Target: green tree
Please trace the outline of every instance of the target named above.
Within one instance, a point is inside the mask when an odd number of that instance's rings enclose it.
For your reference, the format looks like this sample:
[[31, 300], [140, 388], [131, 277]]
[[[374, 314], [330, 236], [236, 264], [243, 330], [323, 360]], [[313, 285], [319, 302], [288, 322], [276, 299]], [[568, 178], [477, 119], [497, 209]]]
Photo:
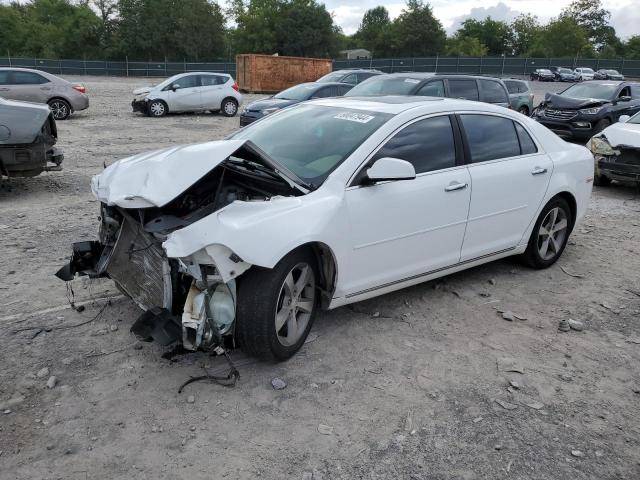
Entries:
[[389, 30], [391, 23], [387, 9], [381, 5], [365, 12], [361, 23], [358, 30], [353, 36], [359, 46], [370, 50], [374, 56], [382, 56], [388, 49], [386, 42], [388, 40]]
[[23, 44], [26, 33], [24, 18], [24, 9], [17, 3], [8, 6], [0, 5], [0, 57], [8, 54], [15, 56], [23, 52]]
[[434, 55], [444, 52], [446, 38], [446, 34], [440, 22], [433, 14], [432, 7], [421, 0], [408, 0], [405, 8], [392, 24], [389, 29], [389, 35], [390, 53], [397, 56], [427, 56]]
[[512, 43], [512, 31], [509, 25], [501, 21], [496, 21], [488, 17], [484, 20], [467, 19], [463, 22], [461, 27], [456, 33], [457, 38], [469, 37], [478, 39], [480, 43], [486, 46], [489, 55], [500, 55], [510, 53], [510, 46]]
[[487, 47], [481, 43], [479, 39], [475, 37], [467, 37], [465, 36], [461, 37], [455, 36], [447, 39], [446, 50], [446, 55], [459, 56], [466, 56], [479, 57], [486, 56], [488, 52]]
[[607, 10], [603, 8], [601, 0], [574, 0], [561, 12], [561, 17], [573, 19], [579, 26], [583, 28], [589, 41], [598, 49], [607, 43], [611, 33], [609, 23], [611, 13]]
[[511, 50], [514, 55], [524, 55], [530, 50], [535, 40], [540, 33], [542, 28], [540, 25], [537, 17], [530, 14], [521, 14], [511, 23], [512, 37]]
[[631, 37], [625, 42], [624, 46], [625, 58], [632, 59], [640, 60], [640, 35], [636, 35]]
[[562, 16], [557, 19], [551, 21], [548, 25], [544, 27], [540, 35], [538, 35], [528, 56], [563, 57], [573, 57], [577, 56], [586, 57], [592, 57], [594, 54], [594, 50], [583, 28], [574, 19], [564, 16]]

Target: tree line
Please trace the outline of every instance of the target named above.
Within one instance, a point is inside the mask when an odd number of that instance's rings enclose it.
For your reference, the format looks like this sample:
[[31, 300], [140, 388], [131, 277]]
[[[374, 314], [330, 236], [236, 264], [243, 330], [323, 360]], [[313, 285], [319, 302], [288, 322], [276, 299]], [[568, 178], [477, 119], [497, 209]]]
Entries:
[[409, 57], [442, 55], [465, 56], [591, 57], [640, 59], [640, 34], [622, 42], [609, 22], [611, 14], [602, 7], [601, 0], [574, 0], [559, 16], [544, 24], [534, 15], [522, 14], [510, 23], [489, 18], [482, 20], [466, 19], [454, 34], [448, 37], [441, 23], [434, 15], [431, 6], [422, 0], [408, 0], [401, 14], [392, 21], [385, 7], [379, 6], [366, 11], [356, 34], [345, 35], [322, 3], [315, 0], [231, 0], [224, 9], [213, 0], [32, 0], [0, 6], [0, 55], [52, 58], [112, 59], [190, 61], [232, 60], [237, 53], [257, 53], [334, 58], [345, 48], [364, 48], [370, 50], [374, 57]]

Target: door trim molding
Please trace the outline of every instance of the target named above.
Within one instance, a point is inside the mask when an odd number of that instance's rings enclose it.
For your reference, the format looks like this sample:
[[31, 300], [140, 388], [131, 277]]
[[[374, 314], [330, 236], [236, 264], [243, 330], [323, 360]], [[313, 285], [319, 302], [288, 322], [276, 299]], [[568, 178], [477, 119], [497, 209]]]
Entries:
[[516, 249], [518, 246], [513, 246], [508, 248], [463, 261], [450, 265], [429, 271], [383, 284], [363, 290], [345, 295], [345, 298], [351, 298], [377, 290], [386, 288], [398, 284], [414, 280], [437, 273], [461, 266], [466, 264], [475, 262], [482, 259], [502, 254]]

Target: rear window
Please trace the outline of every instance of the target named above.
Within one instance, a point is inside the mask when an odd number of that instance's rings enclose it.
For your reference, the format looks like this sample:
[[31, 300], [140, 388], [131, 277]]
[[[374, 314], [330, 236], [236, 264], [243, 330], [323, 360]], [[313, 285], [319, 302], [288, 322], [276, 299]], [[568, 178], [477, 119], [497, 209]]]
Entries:
[[479, 80], [482, 88], [482, 94], [483, 98], [482, 100], [488, 103], [504, 103], [508, 102], [507, 94], [503, 86], [499, 83], [495, 81], [489, 80]]
[[348, 92], [346, 96], [390, 95], [407, 95], [411, 93], [421, 81], [420, 79], [405, 77], [386, 77], [376, 76], [356, 86]]
[[217, 75], [202, 75], [200, 76], [201, 86], [206, 86], [221, 85], [225, 83], [229, 77], [225, 77]]
[[467, 115], [460, 115], [470, 150], [472, 164], [475, 163], [498, 159], [511, 157], [520, 155], [520, 143], [512, 120], [502, 117], [486, 115]]
[[470, 100], [479, 100], [479, 94], [476, 82], [474, 79], [451, 79], [447, 82], [449, 82], [450, 97], [454, 98], [458, 98]]

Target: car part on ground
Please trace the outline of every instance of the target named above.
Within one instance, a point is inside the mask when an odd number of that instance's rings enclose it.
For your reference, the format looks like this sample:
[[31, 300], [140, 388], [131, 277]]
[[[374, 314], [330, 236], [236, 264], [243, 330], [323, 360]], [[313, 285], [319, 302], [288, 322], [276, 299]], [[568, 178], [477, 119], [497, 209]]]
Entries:
[[640, 112], [631, 117], [623, 116], [618, 122], [606, 128], [600, 133], [591, 138], [587, 145], [594, 155], [595, 169], [594, 184], [600, 186], [608, 186], [612, 180], [624, 182], [630, 182], [640, 185]]
[[617, 121], [621, 115], [633, 115], [640, 110], [640, 83], [634, 82], [600, 81], [590, 81], [570, 86], [558, 94], [547, 93], [543, 102], [535, 109], [534, 118], [560, 136], [566, 138], [587, 139]]
[[190, 72], [172, 76], [155, 86], [139, 88], [133, 91], [134, 99], [131, 104], [134, 112], [140, 112], [152, 117], [161, 117], [169, 113], [196, 112], [208, 111], [219, 112], [225, 116], [235, 116], [242, 101], [242, 97], [237, 84], [229, 74], [202, 72]]
[[509, 93], [510, 104], [512, 109], [518, 111], [524, 115], [529, 116], [533, 110], [533, 102], [534, 96], [527, 81], [516, 79], [502, 79]]
[[336, 70], [321, 77], [315, 82], [322, 83], [336, 83], [336, 82], [348, 84], [352, 86], [356, 85], [373, 76], [380, 75], [385, 72], [373, 69], [361, 69], [355, 68], [353, 69], [348, 69]]
[[[281, 360], [291, 357], [303, 344], [318, 308], [333, 308], [379, 295], [510, 255], [525, 255], [537, 269], [557, 261], [572, 230], [585, 213], [592, 186], [593, 157], [586, 148], [564, 142], [535, 121], [502, 107], [467, 101], [407, 96], [318, 99], [286, 108], [234, 133], [228, 140], [172, 148], [141, 154], [112, 164], [92, 180], [92, 189], [101, 206], [98, 240], [74, 244], [71, 261], [56, 274], [65, 281], [79, 274], [109, 278], [145, 312], [136, 323], [136, 332], [164, 343], [181, 342], [184, 348], [214, 350], [236, 344], [250, 355]], [[430, 208], [447, 203], [447, 209]]]
[[609, 69], [600, 69], [594, 73], [594, 80], [613, 80], [620, 81], [625, 80], [624, 75], [620, 74], [617, 70]]
[[7, 67], [0, 67], [0, 97], [11, 100], [25, 101], [48, 104], [52, 110], [55, 120], [65, 120], [75, 111], [83, 110], [89, 108], [89, 100], [84, 85], [77, 83], [73, 83], [41, 70]]
[[466, 75], [451, 75], [431, 73], [408, 72], [375, 76], [354, 87], [344, 96], [351, 97], [362, 97], [380, 95], [407, 95], [445, 97], [479, 101], [498, 105], [510, 108], [508, 91], [502, 80], [497, 78]]
[[44, 171], [57, 171], [62, 170], [63, 153], [60, 149], [54, 146], [57, 141], [57, 130], [55, 120], [52, 113], [47, 106], [24, 102], [11, 101], [0, 98], [0, 180], [3, 176], [10, 177], [33, 177]]
[[565, 67], [561, 67], [553, 66], [548, 69], [553, 73], [554, 77], [554, 81], [559, 82], [574, 82], [578, 81], [575, 73], [570, 69]]
[[555, 81], [555, 75], [551, 70], [547, 69], [540, 68], [533, 71], [530, 75], [530, 80], [535, 81], [533, 80], [542, 81]]
[[338, 82], [328, 82], [312, 82], [300, 84], [289, 88], [270, 97], [255, 101], [245, 106], [240, 116], [239, 126], [243, 127], [265, 116], [287, 107], [297, 104], [301, 102], [313, 99], [344, 96], [352, 87], [350, 84]]

